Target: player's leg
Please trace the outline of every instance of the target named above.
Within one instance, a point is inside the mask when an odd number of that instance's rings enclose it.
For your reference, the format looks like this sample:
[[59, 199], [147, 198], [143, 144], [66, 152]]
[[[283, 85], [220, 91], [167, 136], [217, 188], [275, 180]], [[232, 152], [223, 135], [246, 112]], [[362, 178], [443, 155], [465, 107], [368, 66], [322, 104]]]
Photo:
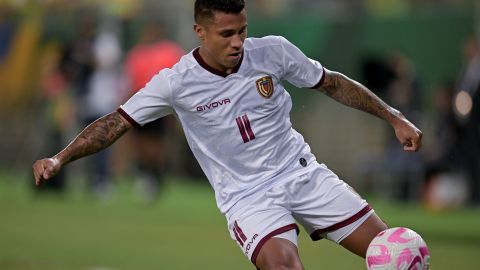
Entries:
[[319, 240], [325, 238], [340, 244], [352, 252], [360, 256], [364, 257], [368, 246], [372, 239], [381, 231], [387, 228], [387, 227], [365, 200], [348, 185], [340, 179], [323, 164], [317, 166], [314, 163], [315, 170], [304, 179], [299, 178], [295, 183], [305, 182], [291, 195], [295, 200], [294, 217], [303, 225], [313, 240]]
[[298, 255], [297, 244], [297, 234], [299, 229], [291, 213], [287, 208], [289, 201], [284, 192], [282, 184], [275, 184], [244, 198], [236, 203], [226, 214], [229, 231], [232, 238], [238, 245], [242, 251], [252, 263], [256, 267], [262, 270], [271, 269], [303, 269]]
[[373, 213], [358, 227], [341, 241], [340, 240], [340, 245], [357, 255], [365, 258], [368, 246], [374, 237], [383, 230], [387, 229], [387, 225], [374, 213]]
[[[259, 253], [256, 259], [256, 266], [261, 270], [280, 269], [303, 270], [304, 268], [300, 260], [296, 243], [296, 239], [297, 235], [295, 230], [291, 230], [278, 237], [271, 238], [265, 242], [261, 248]], [[292, 240], [287, 240], [293, 237], [295, 238], [293, 243]], [[288, 237], [284, 238], [283, 239], [283, 235]]]

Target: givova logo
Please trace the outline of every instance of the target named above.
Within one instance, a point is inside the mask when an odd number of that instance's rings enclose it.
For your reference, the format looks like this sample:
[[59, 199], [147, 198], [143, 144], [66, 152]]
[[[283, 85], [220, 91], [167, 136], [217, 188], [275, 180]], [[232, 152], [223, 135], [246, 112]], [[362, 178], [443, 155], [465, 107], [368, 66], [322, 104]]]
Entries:
[[213, 109], [223, 105], [230, 104], [231, 102], [229, 98], [225, 98], [225, 99], [217, 101], [215, 101], [205, 105], [200, 105], [196, 107], [197, 112], [201, 112]]

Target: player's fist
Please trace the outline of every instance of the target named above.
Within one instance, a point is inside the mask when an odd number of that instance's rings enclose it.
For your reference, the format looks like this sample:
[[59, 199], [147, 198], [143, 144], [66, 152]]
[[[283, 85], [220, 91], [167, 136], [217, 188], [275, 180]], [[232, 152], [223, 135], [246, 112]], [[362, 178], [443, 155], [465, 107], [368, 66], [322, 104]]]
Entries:
[[396, 136], [399, 141], [404, 147], [404, 151], [418, 151], [422, 144], [422, 132], [418, 128], [405, 118], [402, 116], [399, 121], [395, 123], [394, 127]]
[[58, 173], [61, 167], [61, 165], [57, 158], [47, 158], [45, 159], [37, 160], [33, 165], [33, 172], [35, 180], [35, 184], [38, 186], [45, 182], [52, 177]]

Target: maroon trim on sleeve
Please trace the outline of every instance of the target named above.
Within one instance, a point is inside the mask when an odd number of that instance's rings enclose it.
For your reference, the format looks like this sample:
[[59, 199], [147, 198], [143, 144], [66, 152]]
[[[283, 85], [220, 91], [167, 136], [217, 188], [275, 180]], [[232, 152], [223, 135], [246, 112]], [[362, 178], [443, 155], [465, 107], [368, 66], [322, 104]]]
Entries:
[[316, 241], [322, 239], [321, 233], [322, 234], [329, 232], [334, 231], [349, 225], [362, 217], [372, 210], [372, 208], [368, 205], [351, 217], [345, 220], [325, 228], [316, 230], [312, 233], [310, 234], [311, 240]]
[[199, 52], [199, 47], [193, 51], [193, 55], [196, 60], [200, 65], [201, 66], [208, 71], [214, 74], [222, 77], [226, 77], [231, 74], [238, 72], [240, 68], [242, 61], [243, 61], [244, 51], [242, 51], [240, 60], [239, 61], [237, 65], [233, 68], [231, 73], [230, 74], [216, 69], [207, 64], [201, 56]]
[[262, 247], [266, 242], [268, 240], [275, 236], [288, 231], [295, 229], [298, 236], [299, 230], [299, 228], [297, 224], [291, 224], [284, 226], [277, 229], [271, 232], [261, 239], [255, 248], [252, 254], [251, 258], [251, 262], [256, 266], [256, 260], [259, 253]]
[[117, 112], [129, 122], [133, 126], [137, 128], [141, 127], [141, 125], [137, 122], [121, 108], [119, 108], [118, 107]]
[[325, 79], [325, 68], [322, 67], [323, 73], [322, 71], [322, 76], [319, 81], [315, 86], [311, 87], [311, 89], [316, 89], [320, 87], [323, 83]]

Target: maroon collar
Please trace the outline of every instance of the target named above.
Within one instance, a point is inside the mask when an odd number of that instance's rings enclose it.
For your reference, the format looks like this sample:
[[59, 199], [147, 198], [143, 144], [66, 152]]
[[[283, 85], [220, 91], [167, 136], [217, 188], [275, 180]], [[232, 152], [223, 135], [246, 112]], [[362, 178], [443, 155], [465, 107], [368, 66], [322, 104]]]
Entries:
[[226, 77], [231, 74], [238, 72], [239, 69], [243, 60], [243, 57], [244, 51], [242, 52], [240, 60], [237, 65], [233, 68], [231, 73], [230, 74], [223, 71], [221, 71], [212, 67], [205, 62], [201, 56], [199, 52], [199, 47], [193, 51], [193, 55], [197, 62], [205, 69], [210, 72], [214, 74], [222, 77]]

